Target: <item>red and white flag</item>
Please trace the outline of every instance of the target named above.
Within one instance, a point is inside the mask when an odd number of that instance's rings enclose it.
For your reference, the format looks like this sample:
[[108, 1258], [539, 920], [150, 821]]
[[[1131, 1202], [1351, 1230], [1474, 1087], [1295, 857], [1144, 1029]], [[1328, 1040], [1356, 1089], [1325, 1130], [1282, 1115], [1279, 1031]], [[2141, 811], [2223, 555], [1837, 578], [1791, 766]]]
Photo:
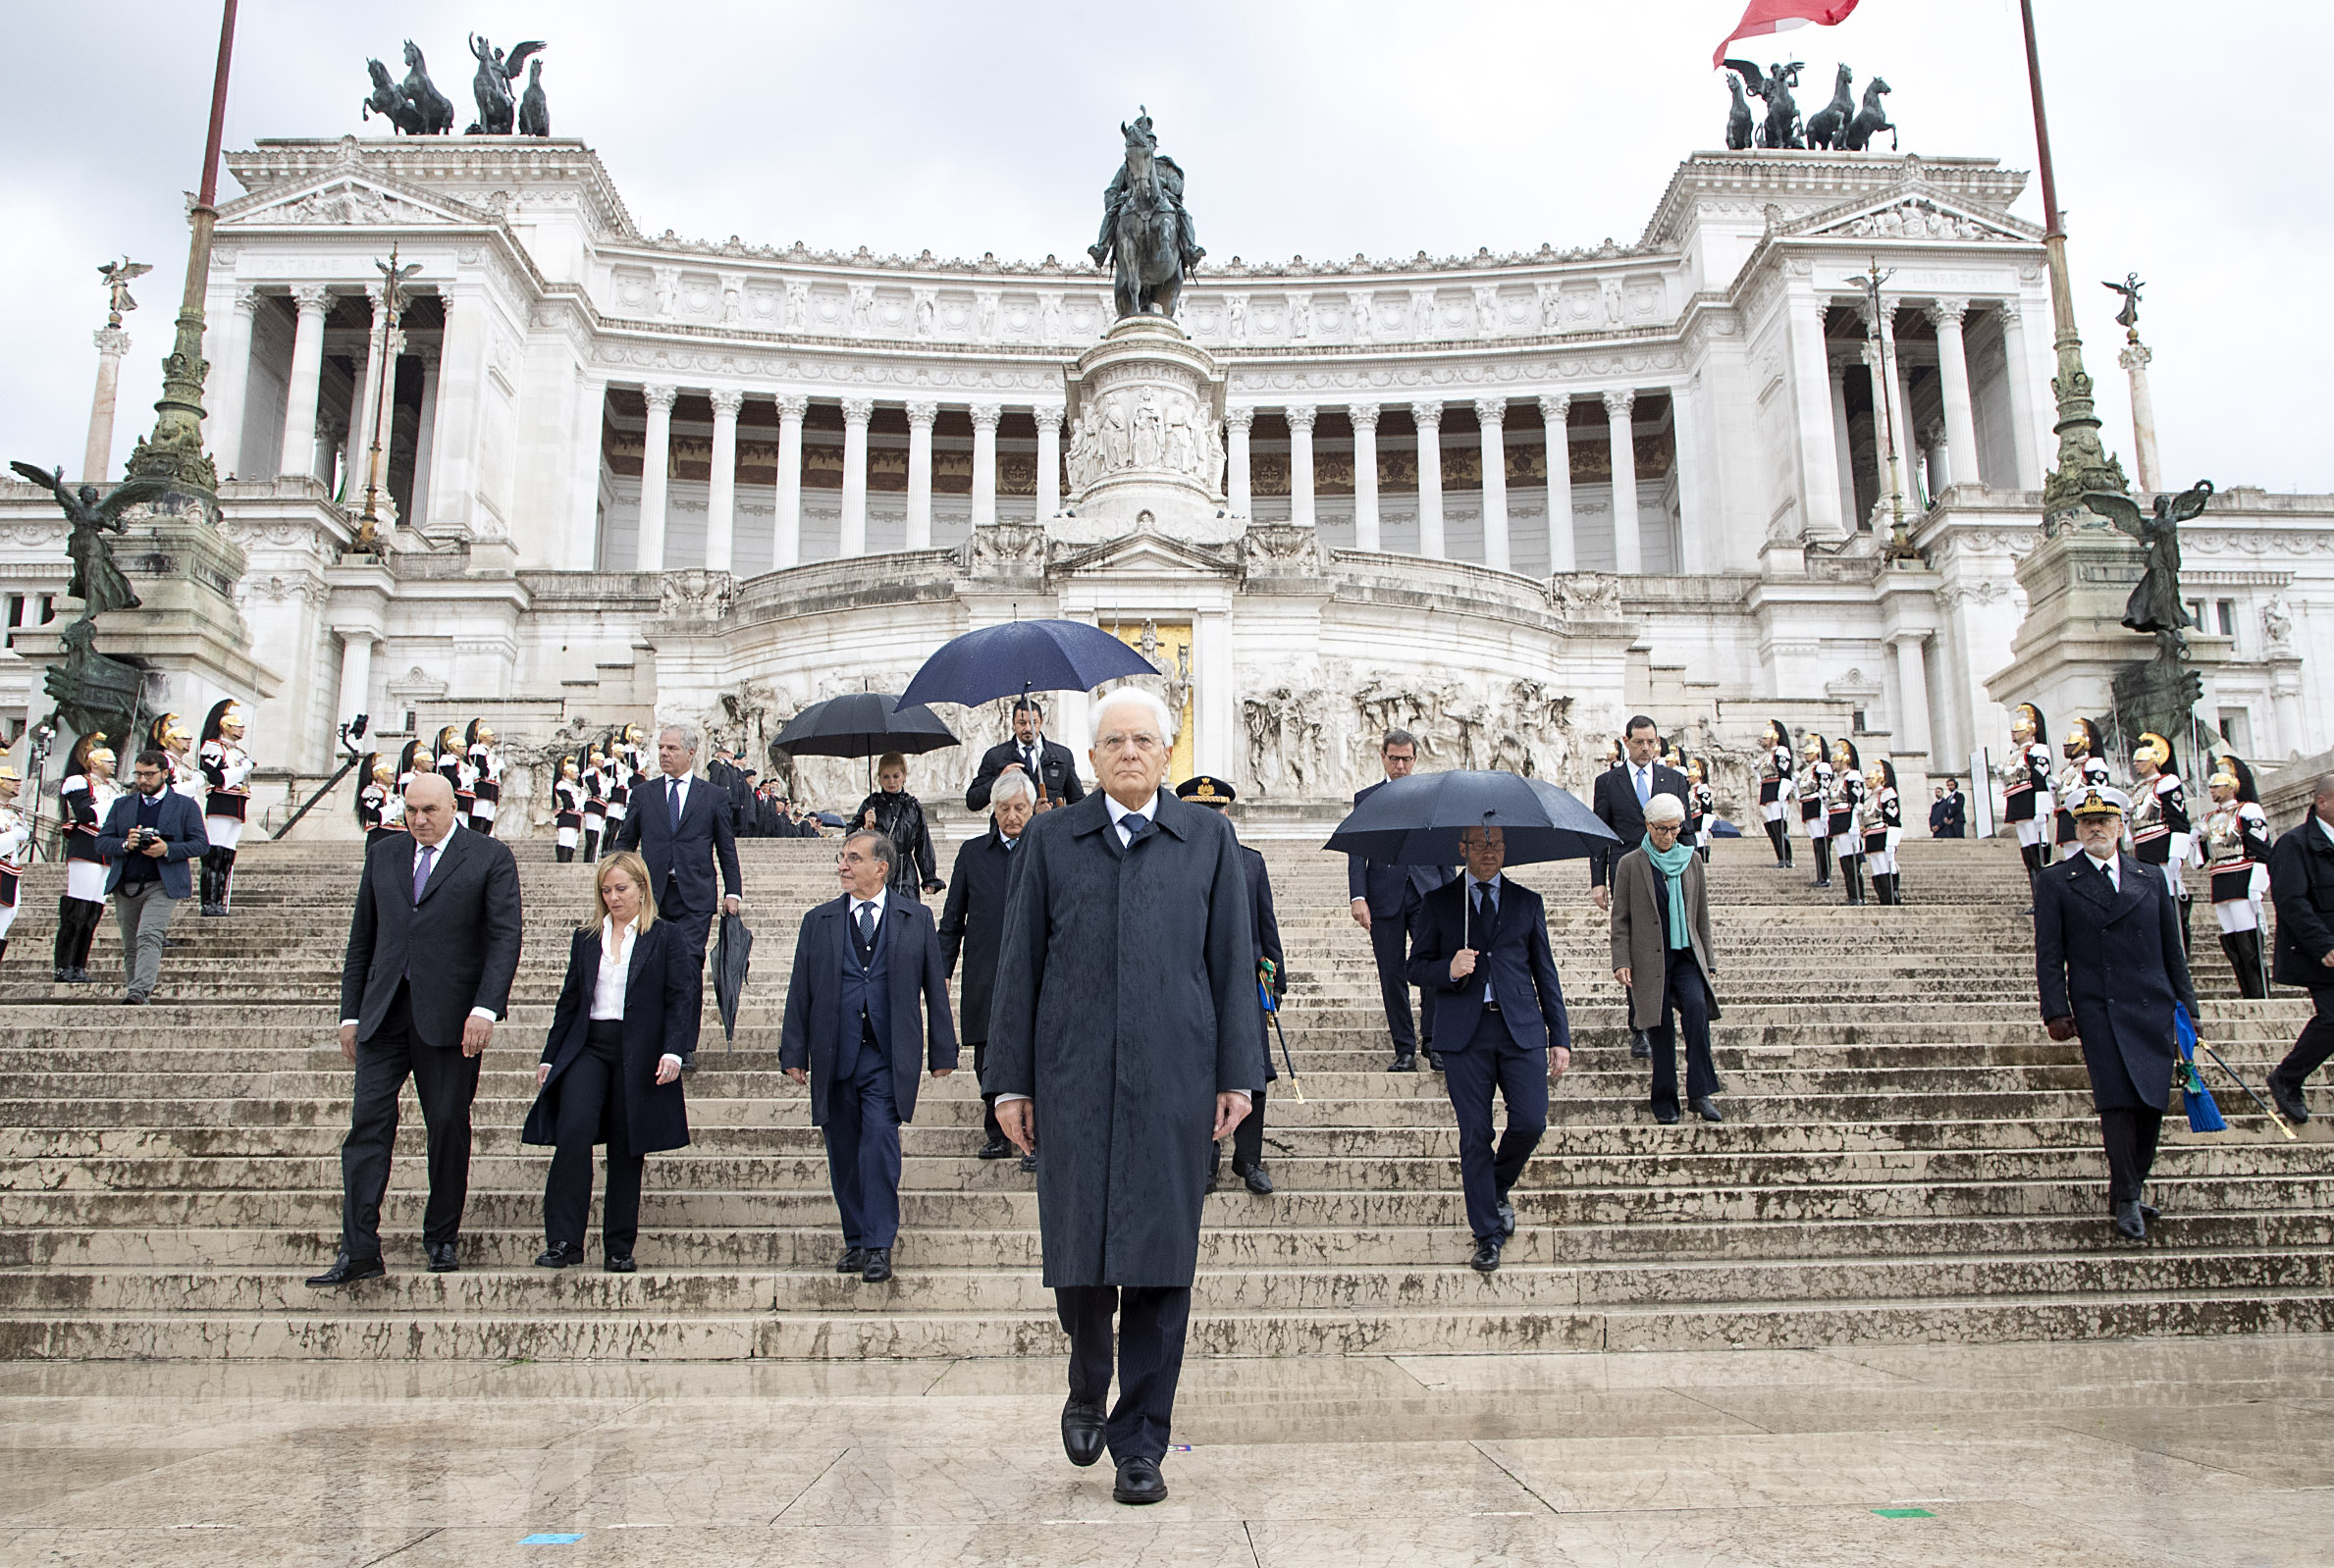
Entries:
[[1832, 26], [1846, 19], [1856, 8], [1859, 0], [1749, 0], [1742, 18], [1714, 52], [1713, 70], [1723, 67], [1727, 45], [1739, 38], [1772, 34], [1808, 25]]

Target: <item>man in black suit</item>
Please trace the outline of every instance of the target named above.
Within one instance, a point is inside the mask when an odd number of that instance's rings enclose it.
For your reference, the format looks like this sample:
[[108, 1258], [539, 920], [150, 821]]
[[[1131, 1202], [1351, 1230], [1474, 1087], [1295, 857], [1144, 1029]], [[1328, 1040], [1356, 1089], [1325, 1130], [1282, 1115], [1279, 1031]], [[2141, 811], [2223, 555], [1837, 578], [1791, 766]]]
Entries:
[[1043, 714], [1040, 705], [1026, 697], [1015, 702], [1013, 713], [1014, 738], [987, 750], [965, 796], [967, 810], [977, 811], [989, 810], [991, 790], [997, 778], [1009, 770], [1018, 770], [1031, 777], [1035, 787], [1038, 812], [1082, 800], [1086, 792], [1077, 770], [1074, 756], [1067, 747], [1045, 740], [1041, 733]]
[[[1596, 815], [1614, 832], [1619, 842], [1592, 851], [1589, 860], [1593, 902], [1600, 912], [1610, 912], [1610, 873], [1621, 856], [1636, 848], [1645, 838], [1644, 805], [1656, 794], [1670, 794], [1682, 801], [1688, 798], [1689, 782], [1681, 773], [1661, 763], [1661, 738], [1654, 720], [1640, 713], [1629, 718], [1623, 734], [1624, 755], [1618, 765], [1602, 770], [1594, 781], [1592, 806]], [[1650, 1059], [1652, 1047], [1645, 1033], [1632, 1027], [1631, 1054], [1634, 1059]]]
[[658, 745], [660, 775], [642, 778], [631, 790], [628, 810], [610, 850], [638, 850], [649, 867], [660, 920], [670, 920], [684, 935], [695, 957], [701, 998], [704, 956], [715, 908], [716, 867], [717, 862], [722, 894], [719, 914], [738, 914], [741, 909], [741, 873], [725, 793], [705, 779], [690, 776], [701, 738], [695, 726], [673, 723], [661, 729]]
[[379, 1210], [388, 1181], [402, 1085], [412, 1077], [426, 1124], [429, 1189], [423, 1236], [431, 1273], [458, 1269], [456, 1244], [467, 1191], [471, 1111], [483, 1054], [506, 1006], [522, 944], [520, 888], [511, 850], [491, 835], [456, 830], [452, 786], [440, 774], [415, 775], [404, 793], [406, 830], [369, 848], [358, 889], [342, 977], [340, 1045], [355, 1068], [350, 1130], [343, 1145], [344, 1212], [341, 1251], [330, 1270], [305, 1281], [312, 1286], [337, 1286], [385, 1274], [379, 1238]]
[[1959, 788], [1957, 780], [1948, 778], [1932, 812], [1932, 837], [1960, 839], [1966, 835], [1966, 801]]
[[930, 913], [917, 900], [887, 895], [887, 880], [899, 853], [885, 834], [863, 829], [846, 837], [836, 865], [843, 895], [807, 912], [798, 934], [782, 1024], [780, 1066], [794, 1082], [810, 1084], [812, 1120], [822, 1131], [846, 1246], [834, 1270], [879, 1283], [892, 1278], [891, 1253], [899, 1224], [900, 1125], [914, 1118], [920, 1063], [928, 1056], [932, 1077], [947, 1077], [957, 1066], [958, 1048], [949, 1009], [941, 948]]
[[[1243, 842], [1240, 851], [1248, 898], [1255, 966], [1260, 987], [1269, 979], [1275, 1011], [1285, 998], [1288, 979], [1267, 863], [1260, 852]], [[1253, 1195], [1268, 1196], [1276, 1190], [1262, 1163], [1263, 1126], [1269, 1084], [1277, 1079], [1268, 1019], [1265, 1046], [1265, 1085], [1253, 1094], [1250, 1111], [1232, 1131], [1232, 1163], [1234, 1173]], [[1226, 814], [1237, 798], [1237, 789], [1228, 781], [1199, 773], [1176, 787], [1176, 796]], [[1217, 1173], [1211, 1163], [1211, 1181]]]
[[[1381, 996], [1395, 1054], [1389, 1071], [1414, 1071], [1417, 1046], [1422, 1038], [1432, 1068], [1442, 1067], [1434, 1048], [1436, 1022], [1431, 990], [1420, 995], [1417, 1024], [1413, 1025], [1406, 967], [1410, 932], [1424, 895], [1452, 879], [1452, 867], [1382, 863], [1352, 854], [1348, 855], [1350, 907], [1353, 919], [1370, 935], [1373, 957], [1381, 984]], [[1381, 743], [1381, 761], [1388, 781], [1410, 776], [1418, 753], [1415, 738], [1405, 729], [1388, 730]], [[1356, 807], [1383, 785], [1374, 783], [1353, 797]]]
[[[991, 791], [992, 819], [989, 831], [959, 845], [938, 928], [946, 973], [955, 974], [961, 954], [964, 969], [958, 988], [958, 1019], [961, 1041], [972, 1046], [977, 1076], [984, 1069], [993, 984], [1020, 840], [1034, 814], [1035, 791], [1029, 775], [1017, 772], [1000, 775]], [[996, 1119], [993, 1092], [983, 1091], [985, 1140], [977, 1153], [980, 1159], [1003, 1159], [1015, 1152]]]
[[2156, 869], [2118, 852], [2128, 803], [2119, 791], [2089, 784], [2069, 803], [2082, 852], [2037, 871], [2034, 884], [2036, 960], [2041, 1012], [2051, 1039], [2080, 1038], [2110, 1173], [2109, 1204], [2115, 1231], [2132, 1240], [2145, 1239], [2147, 1222], [2159, 1217], [2143, 1199], [2178, 1061], [2174, 1007], [2185, 1006], [2192, 1020], [2199, 1017], [2198, 1001], [2186, 962], [2177, 904]]
[[[1475, 1249], [1470, 1265], [1480, 1273], [1495, 1272], [1516, 1220], [1509, 1194], [1546, 1129], [1550, 1080], [1569, 1069], [1568, 1019], [1551, 950], [1544, 905], [1539, 893], [1504, 879], [1504, 832], [1496, 827], [1464, 830], [1465, 875], [1426, 895], [1409, 967], [1411, 981], [1436, 993], [1447, 1087], [1458, 1122], [1463, 1193]], [[1495, 1087], [1507, 1104], [1507, 1126], [1494, 1153], [1492, 1102]]]
[[2318, 779], [2308, 817], [2277, 840], [2270, 857], [2271, 889], [2277, 915], [2272, 977], [2279, 983], [2307, 989], [2315, 1009], [2288, 1055], [2267, 1079], [2278, 1112], [2296, 1124], [2309, 1117], [2303, 1089], [2307, 1078], [2334, 1054], [2334, 773]]

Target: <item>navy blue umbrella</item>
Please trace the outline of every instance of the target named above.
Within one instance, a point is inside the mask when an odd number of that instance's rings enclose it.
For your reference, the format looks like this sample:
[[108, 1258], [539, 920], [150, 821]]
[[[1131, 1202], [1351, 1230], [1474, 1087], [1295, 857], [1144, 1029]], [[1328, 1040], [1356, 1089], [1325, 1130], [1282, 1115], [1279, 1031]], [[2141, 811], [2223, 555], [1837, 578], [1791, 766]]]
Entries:
[[1069, 620], [1045, 619], [1011, 622], [983, 628], [953, 638], [926, 660], [899, 700], [899, 704], [948, 702], [970, 706], [999, 698], [1020, 696], [1030, 692], [1090, 691], [1114, 679], [1159, 673], [1140, 653], [1095, 625]]
[[1357, 806], [1324, 846], [1330, 850], [1362, 855], [1381, 863], [1448, 865], [1461, 862], [1460, 834], [1465, 828], [1491, 826], [1502, 828], [1508, 865], [1586, 858], [1620, 841], [1578, 798], [1549, 782], [1502, 771], [1453, 769], [1391, 780]]

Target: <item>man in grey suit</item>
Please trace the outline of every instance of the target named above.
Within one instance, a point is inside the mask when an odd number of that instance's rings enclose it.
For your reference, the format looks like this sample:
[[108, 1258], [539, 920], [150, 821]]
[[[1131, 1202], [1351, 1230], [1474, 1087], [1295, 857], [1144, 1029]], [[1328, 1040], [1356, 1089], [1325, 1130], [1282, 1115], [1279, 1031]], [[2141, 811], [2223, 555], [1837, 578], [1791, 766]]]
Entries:
[[456, 829], [452, 787], [442, 775], [417, 774], [404, 793], [406, 832], [370, 847], [359, 885], [342, 978], [340, 1045], [355, 1069], [350, 1130], [343, 1145], [344, 1214], [341, 1250], [331, 1269], [305, 1281], [315, 1287], [343, 1285], [385, 1274], [378, 1224], [398, 1119], [398, 1094], [411, 1076], [426, 1124], [430, 1192], [423, 1236], [431, 1273], [450, 1273], [459, 1268], [456, 1243], [467, 1190], [471, 1106], [495, 1022], [505, 1014], [521, 944], [520, 888], [510, 849], [489, 835]]
[[[1162, 792], [1175, 726], [1165, 705], [1148, 693], [1125, 687], [1099, 698], [1091, 711], [1096, 793], [1034, 819], [1023, 835], [994, 983], [987, 1061], [1000, 1125], [1024, 1154], [1036, 1153], [1043, 1276], [1071, 1343], [1068, 1398], [1060, 1421], [1064, 1447], [1074, 1465], [1094, 1464], [1106, 1441], [1118, 1468], [1113, 1497], [1126, 1504], [1154, 1503], [1167, 1495], [1161, 1475], [1188, 1323], [1211, 1147], [1242, 1120], [1264, 1081], [1264, 1026], [1256, 986], [1247, 875], [1231, 824], [1218, 813]], [[1115, 1359], [1120, 1399], [1104, 1414]]]

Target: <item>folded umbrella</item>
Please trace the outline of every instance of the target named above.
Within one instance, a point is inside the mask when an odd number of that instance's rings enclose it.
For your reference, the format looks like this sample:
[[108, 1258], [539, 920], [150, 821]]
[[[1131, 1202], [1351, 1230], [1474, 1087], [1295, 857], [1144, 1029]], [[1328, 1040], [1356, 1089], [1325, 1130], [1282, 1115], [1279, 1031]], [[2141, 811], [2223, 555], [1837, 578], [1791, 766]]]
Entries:
[[798, 712], [771, 744], [793, 757], [869, 758], [891, 752], [914, 755], [959, 745], [959, 740], [928, 707], [883, 693], [853, 693], [830, 698], [807, 706]]
[[1453, 865], [1462, 861], [1460, 835], [1465, 828], [1500, 827], [1508, 865], [1585, 858], [1621, 842], [1589, 808], [1565, 790], [1548, 782], [1502, 771], [1451, 770], [1394, 779], [1374, 791], [1352, 811], [1324, 846], [1331, 851], [1358, 854], [1384, 864]]
[[1116, 678], [1158, 674], [1158, 670], [1138, 651], [1096, 625], [1070, 620], [1046, 619], [1011, 622], [983, 628], [954, 638], [928, 656], [898, 700], [899, 704], [948, 702], [970, 706], [999, 698], [1020, 696], [1034, 691], [1090, 691]]
[[724, 914], [720, 918], [712, 960], [716, 1006], [724, 1028], [725, 1044], [734, 1040], [734, 1026], [750, 968], [750, 958], [754, 937], [740, 915]]
[[2228, 1130], [2227, 1124], [2194, 1065], [2199, 1036], [2184, 1005], [2175, 1005], [2176, 1041], [2181, 1055], [2179, 1073], [2184, 1104], [2191, 1131], [2215, 1132]]

